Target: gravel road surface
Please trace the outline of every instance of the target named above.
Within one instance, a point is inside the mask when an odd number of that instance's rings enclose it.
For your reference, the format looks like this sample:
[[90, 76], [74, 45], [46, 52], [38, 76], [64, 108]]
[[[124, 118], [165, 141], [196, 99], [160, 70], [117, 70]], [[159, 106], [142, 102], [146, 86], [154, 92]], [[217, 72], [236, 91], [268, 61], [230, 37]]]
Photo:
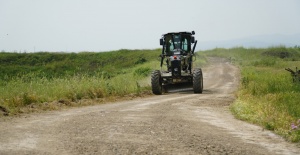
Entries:
[[243, 155], [274, 154], [300, 154], [300, 149], [298, 145], [286, 142], [281, 138], [269, 131], [264, 130], [260, 127], [235, 119], [229, 111], [229, 106], [235, 99], [234, 92], [237, 89], [239, 81], [239, 70], [224, 59], [216, 58], [210, 58], [210, 65], [203, 69], [204, 79], [204, 90], [203, 94], [193, 94], [192, 89], [173, 89], [163, 95], [154, 96], [139, 98], [132, 100], [93, 106], [89, 106], [80, 108], [74, 108], [37, 114], [31, 114], [6, 120], [0, 120], [0, 155], [11, 154], [68, 154], [72, 155], [81, 154], [196, 154], [239, 154]]

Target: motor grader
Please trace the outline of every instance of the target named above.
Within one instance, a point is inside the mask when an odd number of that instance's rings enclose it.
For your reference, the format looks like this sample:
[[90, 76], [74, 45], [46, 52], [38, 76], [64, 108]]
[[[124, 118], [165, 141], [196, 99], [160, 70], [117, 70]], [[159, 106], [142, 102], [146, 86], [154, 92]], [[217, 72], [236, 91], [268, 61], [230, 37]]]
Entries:
[[160, 56], [160, 70], [154, 70], [151, 75], [151, 80], [152, 92], [157, 95], [161, 95], [165, 89], [166, 90], [169, 85], [175, 85], [181, 83], [186, 83], [187, 85], [192, 84], [193, 89], [194, 93], [202, 93], [203, 89], [203, 76], [201, 68], [193, 68], [193, 62], [195, 56], [194, 54], [197, 43], [194, 36], [196, 32], [192, 31], [193, 32], [172, 32], [163, 34], [160, 40], [160, 45], [162, 45], [162, 52]]

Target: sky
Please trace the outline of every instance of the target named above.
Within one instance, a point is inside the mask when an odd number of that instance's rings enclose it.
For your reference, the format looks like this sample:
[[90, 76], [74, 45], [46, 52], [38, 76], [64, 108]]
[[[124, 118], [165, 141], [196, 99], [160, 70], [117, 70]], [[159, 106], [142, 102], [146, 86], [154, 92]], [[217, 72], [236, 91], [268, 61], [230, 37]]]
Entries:
[[196, 31], [195, 37], [199, 42], [216, 41], [223, 41], [260, 35], [271, 35], [275, 34], [288, 35], [300, 34], [300, 0], [0, 0], [0, 51], [8, 51], [29, 52], [46, 51], [55, 52], [106, 51], [124, 49], [151, 49], [160, 48], [159, 41], [163, 33], [182, 31]]

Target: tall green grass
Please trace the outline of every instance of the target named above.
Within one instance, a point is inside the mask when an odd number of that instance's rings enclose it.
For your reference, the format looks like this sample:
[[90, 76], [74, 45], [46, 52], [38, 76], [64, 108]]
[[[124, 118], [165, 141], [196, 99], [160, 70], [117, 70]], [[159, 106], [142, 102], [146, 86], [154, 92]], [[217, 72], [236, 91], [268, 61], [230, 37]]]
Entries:
[[227, 58], [240, 67], [242, 77], [240, 87], [237, 93], [237, 98], [236, 103], [232, 104], [231, 109], [238, 118], [252, 122], [260, 125], [267, 129], [272, 130], [291, 141], [296, 142], [300, 140], [300, 128], [293, 128], [292, 124], [297, 122], [300, 118], [300, 83], [293, 83], [291, 74], [283, 69], [290, 68], [294, 70], [296, 66], [300, 67], [300, 49], [296, 48], [274, 47], [263, 49], [257, 49], [253, 48], [249, 49], [242, 48], [224, 49], [216, 49], [204, 52], [208, 56], [214, 56], [225, 57]]
[[[30, 53], [26, 54], [12, 53], [0, 53], [1, 68], [0, 85], [0, 115], [12, 115], [24, 112], [28, 112], [37, 110], [41, 110], [57, 109], [65, 105], [81, 106], [83, 99], [95, 99], [96, 101], [107, 100], [111, 98], [125, 96], [129, 94], [139, 95], [144, 92], [149, 92], [150, 88], [148, 78], [151, 72], [154, 68], [158, 68], [159, 62], [157, 60], [160, 50], [122, 50], [102, 53], [97, 53], [85, 52], [76, 54], [74, 53]], [[11, 72], [12, 67], [18, 67]]]
[[10, 53], [0, 52], [0, 80], [8, 81], [9, 80], [16, 77], [20, 77], [24, 78], [24, 74], [25, 75], [29, 73], [34, 73], [34, 77], [47, 78], [58, 78], [67, 76], [71, 76], [80, 74], [85, 75], [92, 75], [96, 74], [101, 73], [107, 78], [109, 78], [124, 73], [123, 69], [128, 68], [151, 61], [156, 60], [160, 53], [160, 49], [150, 50], [130, 50], [122, 49], [122, 50], [106, 52], [91, 52], [69, 53], [51, 53], [47, 52], [29, 53]]

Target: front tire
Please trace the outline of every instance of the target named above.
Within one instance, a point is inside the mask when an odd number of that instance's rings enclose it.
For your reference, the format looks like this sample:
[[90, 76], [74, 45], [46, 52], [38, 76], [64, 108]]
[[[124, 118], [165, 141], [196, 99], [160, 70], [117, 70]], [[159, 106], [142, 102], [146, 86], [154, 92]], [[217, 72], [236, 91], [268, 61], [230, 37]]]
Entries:
[[151, 80], [152, 90], [153, 94], [157, 95], [161, 95], [162, 93], [162, 85], [161, 78], [161, 74], [159, 70], [156, 70], [152, 72], [151, 76]]
[[195, 69], [193, 73], [193, 87], [194, 93], [197, 93], [198, 94], [203, 92], [203, 77], [202, 70], [200, 69]]

